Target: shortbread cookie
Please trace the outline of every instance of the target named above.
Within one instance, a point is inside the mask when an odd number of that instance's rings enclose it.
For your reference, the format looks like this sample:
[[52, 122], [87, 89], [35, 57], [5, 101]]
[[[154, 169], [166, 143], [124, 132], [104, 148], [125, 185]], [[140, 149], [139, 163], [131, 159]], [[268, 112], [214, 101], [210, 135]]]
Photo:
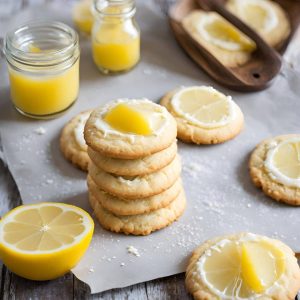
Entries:
[[101, 190], [93, 181], [89, 175], [87, 181], [90, 193], [98, 200], [102, 207], [114, 214], [119, 215], [131, 215], [142, 214], [150, 212], [168, 206], [179, 194], [182, 189], [183, 189], [180, 177], [170, 188], [159, 194], [147, 198], [135, 199], [137, 200], [122, 198], [118, 198], [112, 195]]
[[281, 45], [284, 40], [289, 36], [291, 29], [289, 20], [287, 15], [282, 7], [274, 1], [268, 0], [228, 0], [226, 3], [226, 7], [230, 12], [234, 14], [260, 34], [265, 41], [272, 46], [276, 47]]
[[[100, 107], [93, 112], [87, 122], [84, 133], [86, 142], [92, 149], [106, 156], [115, 158], [130, 159], [136, 159], [150, 155], [168, 148], [176, 140], [176, 123], [174, 119], [165, 108], [148, 100], [128, 100], [117, 100], [109, 103], [104, 106]], [[114, 114], [113, 119], [119, 120], [121, 124], [115, 124], [119, 126], [112, 127], [106, 119], [121, 106], [137, 117], [132, 119], [129, 115], [121, 114], [117, 118]], [[141, 128], [134, 122], [142, 122], [144, 126], [148, 126], [149, 132], [145, 134], [130, 133], [130, 127], [137, 129]], [[124, 126], [124, 131], [115, 128]]]
[[[291, 205], [300, 205], [300, 135], [294, 134], [289, 134], [267, 139], [260, 143], [252, 153], [249, 163], [250, 175], [255, 185], [263, 190], [265, 194], [278, 201], [281, 201]], [[288, 146], [290, 142], [292, 146]]]
[[88, 147], [88, 154], [93, 163], [104, 171], [110, 173], [121, 176], [142, 176], [147, 174], [152, 173], [161, 169], [168, 165], [175, 157], [177, 152], [177, 142], [175, 141], [167, 148], [161, 151], [145, 157], [144, 158], [127, 160], [107, 157], [93, 150], [92, 148]]
[[159, 194], [171, 187], [173, 185], [180, 175], [181, 169], [181, 164], [179, 156], [176, 156], [174, 160], [168, 165], [164, 168], [156, 172], [142, 176], [128, 177], [124, 177], [118, 176], [105, 172], [96, 166], [91, 162], [89, 166], [89, 174], [95, 182], [99, 188], [111, 194], [121, 198], [136, 199], [144, 198]]
[[182, 190], [176, 199], [170, 203], [170, 205], [164, 208], [159, 209], [146, 214], [142, 214], [130, 216], [121, 216], [115, 215], [111, 213], [107, 210], [103, 208], [99, 202], [91, 192], [89, 192], [89, 199], [90, 203], [99, 222], [105, 229], [116, 232], [122, 232], [126, 234], [141, 235], [147, 235], [154, 231], [161, 229], [169, 225], [173, 222], [177, 220], [182, 214], [184, 210], [186, 205], [186, 201], [185, 196], [183, 190]]
[[87, 171], [89, 161], [90, 161], [89, 157], [87, 153], [87, 146], [85, 142], [83, 133], [85, 124], [90, 115], [92, 110], [84, 112], [79, 114], [70, 120], [65, 126], [62, 131], [60, 139], [60, 147], [62, 152], [66, 159], [70, 161], [73, 164], [85, 171]]
[[[294, 299], [300, 287], [300, 271], [293, 251], [281, 241], [258, 235], [247, 233], [233, 235], [220, 237], [207, 241], [198, 247], [194, 252], [189, 262], [186, 273], [186, 287], [196, 300], [239, 299], [290, 300]], [[260, 271], [256, 274], [256, 267]], [[264, 269], [271, 270], [264, 273]], [[262, 276], [257, 278], [255, 274]]]
[[254, 42], [221, 16], [214, 12], [207, 12], [199, 10], [193, 11], [184, 18], [182, 24], [187, 33], [188, 33], [209, 52], [224, 65], [228, 67], [236, 67], [245, 64], [251, 57], [251, 53], [256, 47]]
[[199, 144], [215, 144], [224, 142], [233, 138], [239, 134], [243, 127], [244, 121], [243, 114], [237, 104], [232, 100], [230, 96], [226, 96], [211, 87], [201, 86], [188, 87], [177, 89], [168, 93], [162, 98], [160, 103], [166, 107], [171, 114], [175, 117], [177, 124], [177, 137], [184, 142]]

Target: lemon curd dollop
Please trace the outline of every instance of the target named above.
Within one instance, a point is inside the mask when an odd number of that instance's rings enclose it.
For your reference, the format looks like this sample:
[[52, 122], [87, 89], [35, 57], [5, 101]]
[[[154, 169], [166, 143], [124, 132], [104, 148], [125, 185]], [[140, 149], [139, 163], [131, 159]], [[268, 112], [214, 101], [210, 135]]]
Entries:
[[152, 134], [152, 131], [149, 122], [145, 116], [140, 112], [133, 108], [123, 103], [120, 103], [113, 108], [105, 115], [104, 120], [113, 128], [122, 132], [127, 133], [132, 133], [140, 135], [148, 135]]

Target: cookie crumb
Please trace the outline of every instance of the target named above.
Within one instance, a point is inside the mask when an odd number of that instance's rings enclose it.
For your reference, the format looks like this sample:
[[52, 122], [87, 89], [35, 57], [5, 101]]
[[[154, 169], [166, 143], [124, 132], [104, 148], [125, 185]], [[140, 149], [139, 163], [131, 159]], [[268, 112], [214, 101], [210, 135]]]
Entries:
[[127, 252], [131, 254], [137, 256], [135, 257], [140, 257], [140, 255], [138, 251], [138, 249], [133, 246], [127, 246]]
[[34, 132], [39, 135], [44, 135], [46, 133], [46, 129], [42, 127], [39, 127], [35, 129]]

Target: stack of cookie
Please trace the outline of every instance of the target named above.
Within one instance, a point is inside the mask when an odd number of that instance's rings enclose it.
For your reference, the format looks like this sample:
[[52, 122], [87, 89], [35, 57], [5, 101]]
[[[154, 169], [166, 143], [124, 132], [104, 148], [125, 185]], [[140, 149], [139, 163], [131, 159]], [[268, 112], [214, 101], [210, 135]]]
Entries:
[[89, 200], [100, 223], [104, 228], [116, 232], [122, 232], [126, 234], [145, 235], [167, 226], [180, 217], [184, 210], [186, 201], [180, 177], [181, 167], [180, 159], [177, 153], [176, 132], [176, 123], [174, 119], [165, 108], [148, 100], [117, 100], [95, 110], [87, 121], [84, 132], [85, 139], [88, 146], [88, 154], [91, 161], [89, 166], [88, 175]]

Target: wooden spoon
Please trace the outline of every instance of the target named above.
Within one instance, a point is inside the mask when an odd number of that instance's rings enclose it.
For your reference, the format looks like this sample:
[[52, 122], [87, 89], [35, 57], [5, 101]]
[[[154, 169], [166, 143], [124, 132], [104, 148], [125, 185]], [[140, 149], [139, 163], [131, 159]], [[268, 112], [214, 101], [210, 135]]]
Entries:
[[[219, 83], [232, 89], [247, 92], [265, 89], [271, 82], [281, 69], [281, 58], [276, 51], [264, 42], [261, 37], [257, 34], [249, 27], [225, 9], [219, 1], [211, 0], [181, 0], [171, 7], [169, 14], [169, 19], [171, 27], [177, 40], [182, 47], [198, 65]], [[254, 41], [257, 47], [255, 51], [253, 52], [249, 61], [243, 65], [238, 67], [226, 67], [210, 53], [184, 29], [181, 22], [184, 17], [194, 10], [199, 8], [200, 3], [200, 9], [216, 11], [231, 23], [237, 27]]]

